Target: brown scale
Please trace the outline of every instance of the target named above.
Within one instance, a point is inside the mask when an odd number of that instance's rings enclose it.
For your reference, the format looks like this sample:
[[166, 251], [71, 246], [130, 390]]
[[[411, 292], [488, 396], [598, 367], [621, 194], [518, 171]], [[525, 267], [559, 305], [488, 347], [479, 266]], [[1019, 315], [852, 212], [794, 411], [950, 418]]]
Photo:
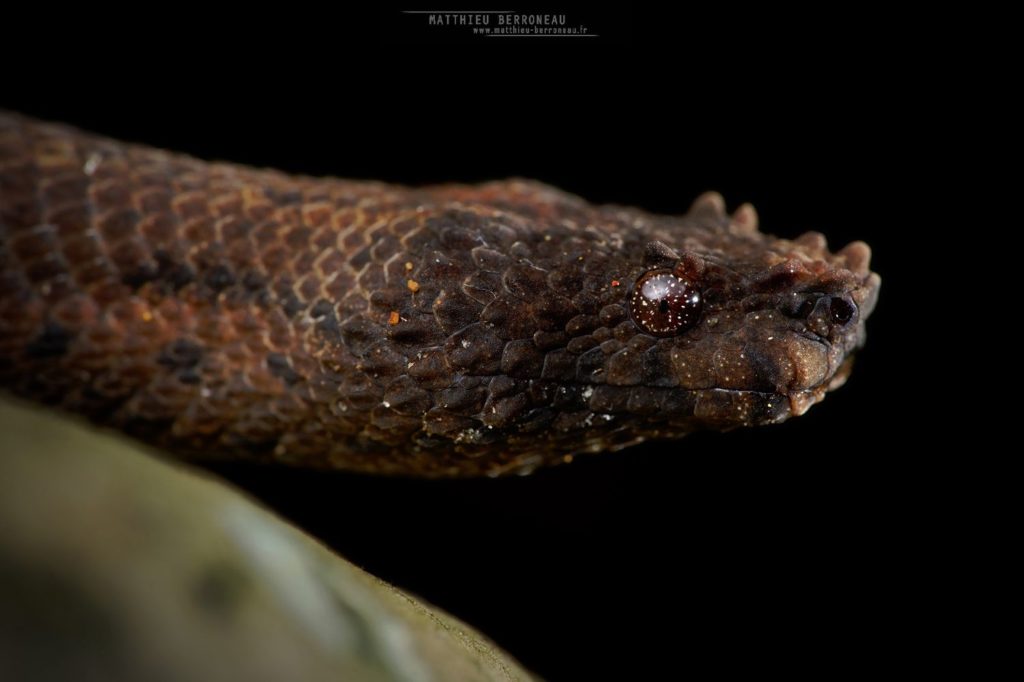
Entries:
[[832, 254], [818, 232], [789, 241], [761, 233], [749, 204], [727, 216], [720, 195], [703, 194], [685, 217], [660, 217], [629, 208], [592, 205], [551, 187], [521, 180], [410, 189], [378, 183], [292, 177], [120, 143], [12, 114], [0, 114], [0, 384], [15, 393], [76, 411], [181, 455], [198, 458], [245, 458], [384, 473], [459, 476], [523, 471], [579, 453], [620, 448], [650, 438], [675, 438], [693, 431], [773, 423], [801, 413], [844, 380], [880, 287], [865, 245], [857, 241]]

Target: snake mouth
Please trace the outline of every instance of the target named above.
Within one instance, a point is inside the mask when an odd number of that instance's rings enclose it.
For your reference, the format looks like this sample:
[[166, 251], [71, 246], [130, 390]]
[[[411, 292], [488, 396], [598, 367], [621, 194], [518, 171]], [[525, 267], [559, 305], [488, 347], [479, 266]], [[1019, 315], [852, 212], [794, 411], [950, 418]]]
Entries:
[[729, 391], [750, 391], [775, 394], [783, 397], [812, 390], [828, 382], [838, 369], [845, 354], [841, 348], [818, 336], [803, 330], [747, 327], [724, 335], [706, 335], [694, 342], [685, 341], [671, 347], [670, 355], [674, 377], [680, 387], [691, 390], [714, 389]]
[[835, 373], [822, 382], [810, 387], [781, 391], [767, 391], [724, 388], [713, 388], [693, 391], [694, 403], [694, 417], [704, 424], [716, 428], [729, 428], [737, 426], [756, 426], [780, 423], [791, 417], [803, 415], [815, 404], [823, 400], [827, 393], [843, 385], [850, 374], [854, 358], [848, 357], [840, 365]]
[[790, 408], [791, 416], [801, 416], [813, 405], [822, 400], [827, 393], [840, 387], [846, 382], [852, 369], [853, 357], [849, 356], [844, 359], [835, 373], [826, 381], [811, 389], [790, 392], [787, 397]]

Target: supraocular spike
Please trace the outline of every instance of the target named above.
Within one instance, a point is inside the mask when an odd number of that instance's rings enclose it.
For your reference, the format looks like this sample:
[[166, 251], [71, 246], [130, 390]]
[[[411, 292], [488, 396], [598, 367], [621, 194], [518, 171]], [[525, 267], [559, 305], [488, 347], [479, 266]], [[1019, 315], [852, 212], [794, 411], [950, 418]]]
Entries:
[[846, 260], [846, 268], [858, 275], [866, 275], [869, 271], [871, 256], [871, 249], [864, 241], [855, 241], [848, 244], [837, 253]]
[[794, 241], [797, 244], [806, 248], [815, 255], [819, 256], [826, 253], [828, 246], [826, 237], [822, 233], [815, 231], [808, 231], [797, 237]]
[[698, 196], [694, 201], [689, 210], [689, 214], [694, 215], [709, 215], [718, 218], [723, 218], [726, 214], [726, 207], [724, 199], [720, 193], [712, 191], [708, 191]]
[[731, 224], [739, 231], [752, 233], [757, 232], [759, 224], [759, 219], [756, 210], [752, 204], [748, 203], [744, 203], [736, 209], [731, 218]]

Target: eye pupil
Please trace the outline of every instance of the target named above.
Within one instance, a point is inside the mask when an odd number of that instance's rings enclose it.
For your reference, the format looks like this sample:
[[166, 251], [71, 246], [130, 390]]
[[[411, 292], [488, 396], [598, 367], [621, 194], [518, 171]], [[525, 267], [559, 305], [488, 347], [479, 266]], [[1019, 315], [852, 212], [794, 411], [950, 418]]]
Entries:
[[674, 274], [671, 270], [659, 269], [647, 272], [637, 281], [630, 295], [630, 310], [633, 320], [643, 331], [656, 336], [671, 336], [691, 328], [699, 321], [702, 308], [702, 295], [693, 283]]

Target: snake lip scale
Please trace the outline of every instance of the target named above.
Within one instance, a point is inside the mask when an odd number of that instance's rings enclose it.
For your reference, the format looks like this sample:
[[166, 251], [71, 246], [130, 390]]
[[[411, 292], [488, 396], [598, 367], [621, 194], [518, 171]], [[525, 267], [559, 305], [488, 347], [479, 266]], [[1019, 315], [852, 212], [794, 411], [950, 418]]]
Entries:
[[760, 231], [755, 210], [746, 203], [729, 215], [720, 194], [702, 194], [684, 216], [661, 216], [622, 206], [595, 205], [544, 184], [516, 179], [479, 184], [404, 187], [378, 182], [306, 177], [195, 159], [0, 111], [0, 387], [89, 417], [172, 452], [194, 458], [241, 458], [380, 473], [441, 477], [521, 473], [583, 453], [617, 449], [646, 440], [676, 438], [697, 430], [771, 424], [801, 414], [845, 380], [881, 286], [863, 241], [832, 252], [820, 232], [785, 240]]

